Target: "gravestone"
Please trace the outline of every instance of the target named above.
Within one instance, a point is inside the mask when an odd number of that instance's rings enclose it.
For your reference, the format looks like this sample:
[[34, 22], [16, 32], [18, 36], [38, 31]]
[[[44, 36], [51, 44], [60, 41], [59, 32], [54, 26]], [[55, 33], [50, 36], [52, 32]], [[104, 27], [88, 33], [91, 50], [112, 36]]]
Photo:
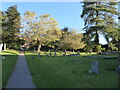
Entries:
[[40, 55], [40, 51], [38, 54], [39, 57], [42, 57]]
[[68, 55], [67, 54], [66, 50], [65, 52], [64, 50], [64, 56]]
[[47, 52], [43, 53], [47, 56], [48, 56]]
[[90, 69], [89, 73], [93, 73], [91, 72], [98, 74], [99, 74], [99, 70], [98, 61], [92, 61], [91, 64], [91, 71]]
[[0, 56], [0, 60], [3, 59], [5, 59], [5, 57]]
[[58, 56], [57, 55], [55, 51], [54, 53], [54, 57]]
[[47, 58], [48, 56], [48, 54], [46, 53]]
[[51, 51], [49, 48], [48, 52], [50, 53]]
[[77, 51], [77, 54], [80, 55], [80, 51]]
[[116, 72], [120, 73], [120, 65], [116, 68]]
[[50, 51], [49, 56], [52, 56], [52, 53]]
[[34, 60], [34, 55], [32, 55], [32, 59]]

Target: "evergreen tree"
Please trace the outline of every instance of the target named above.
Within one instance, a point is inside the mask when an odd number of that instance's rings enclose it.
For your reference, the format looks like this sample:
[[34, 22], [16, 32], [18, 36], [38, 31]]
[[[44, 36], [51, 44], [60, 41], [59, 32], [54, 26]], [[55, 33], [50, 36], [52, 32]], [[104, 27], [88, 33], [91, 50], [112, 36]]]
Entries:
[[20, 23], [20, 18], [21, 20], [20, 14], [17, 10], [17, 6], [15, 5], [16, 6], [12, 6], [7, 9], [7, 11], [3, 12], [2, 15], [3, 15], [2, 22], [2, 32], [3, 30], [2, 34], [2, 38], [4, 43], [9, 45], [7, 46], [10, 48], [15, 48], [13, 49], [18, 48], [17, 44], [18, 46], [17, 42], [19, 41], [18, 32], [19, 34], [21, 26]]
[[[95, 2], [82, 2], [84, 3], [83, 7], [83, 11], [81, 17], [84, 18], [85, 26], [84, 30], [86, 31], [84, 35], [85, 35], [85, 38], [84, 39], [88, 46], [85, 47], [87, 47], [92, 44], [92, 46], [95, 46], [96, 51], [98, 51], [97, 49], [97, 45], [99, 45], [99, 35], [102, 34], [109, 36], [108, 35], [110, 36], [110, 33], [115, 32], [117, 32], [117, 23], [115, 21], [115, 17], [118, 13], [116, 8], [115, 7], [117, 4], [117, 2], [103, 2], [97, 1]], [[113, 38], [115, 37], [110, 37]], [[87, 39], [88, 38], [90, 39]], [[91, 41], [88, 41], [89, 40]]]

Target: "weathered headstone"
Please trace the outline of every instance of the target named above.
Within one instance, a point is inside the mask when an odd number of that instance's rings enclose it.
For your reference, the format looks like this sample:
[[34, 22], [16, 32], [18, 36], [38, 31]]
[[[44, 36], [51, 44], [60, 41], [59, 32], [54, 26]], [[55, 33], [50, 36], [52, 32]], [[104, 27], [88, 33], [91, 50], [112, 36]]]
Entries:
[[68, 55], [67, 54], [66, 50], [65, 52], [64, 50], [64, 56]]
[[71, 55], [68, 55], [69, 59]]
[[62, 54], [62, 56], [65, 56], [65, 54]]
[[77, 51], [77, 54], [80, 55], [80, 51]]
[[49, 56], [52, 56], [52, 53], [50, 51]]
[[43, 53], [47, 56], [48, 56], [47, 52]]
[[34, 55], [32, 55], [32, 59], [34, 60]]
[[48, 56], [48, 54], [46, 53], [47, 58]]
[[89, 73], [93, 73], [91, 72], [98, 74], [99, 74], [99, 70], [98, 61], [92, 61], [91, 64], [91, 71], [90, 69]]
[[120, 65], [116, 68], [116, 72], [120, 73]]
[[39, 57], [42, 57], [40, 55], [40, 51], [38, 54]]
[[77, 56], [81, 54], [79, 54], [70, 54], [70, 56]]
[[5, 59], [5, 57], [0, 56], [0, 59]]
[[49, 48], [48, 52], [50, 53], [51, 51]]
[[54, 54], [55, 58], [57, 55], [55, 51]]

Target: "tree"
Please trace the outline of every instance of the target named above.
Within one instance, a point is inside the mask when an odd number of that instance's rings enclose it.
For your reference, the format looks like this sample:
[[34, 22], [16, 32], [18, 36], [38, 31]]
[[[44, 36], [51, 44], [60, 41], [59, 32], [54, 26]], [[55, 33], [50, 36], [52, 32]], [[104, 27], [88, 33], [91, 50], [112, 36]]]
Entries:
[[68, 28], [64, 28], [63, 31], [63, 33], [60, 41], [60, 45], [61, 49], [65, 49], [63, 50], [70, 49], [74, 49], [72, 50], [76, 49], [74, 50], [78, 49], [83, 48], [85, 45], [83, 41], [82, 42], [83, 35], [75, 32], [76, 31], [71, 30], [73, 31], [68, 31]]
[[[2, 37], [2, 11], [0, 11], [0, 37]], [[2, 51], [3, 43], [2, 42], [2, 38], [0, 38], [0, 53]]]
[[12, 6], [7, 9], [7, 11], [3, 12], [2, 13], [2, 38], [4, 45], [7, 44], [9, 48], [15, 48], [15, 46], [19, 47], [17, 46], [18, 44], [17, 43], [19, 39], [18, 35], [17, 35], [20, 31], [21, 26], [20, 23], [20, 18], [21, 20], [20, 14], [17, 10], [17, 6], [15, 5], [16, 6]]
[[27, 43], [31, 43], [31, 45], [35, 46], [36, 43], [33, 37], [32, 36], [36, 34], [33, 32], [33, 30], [34, 32], [33, 27], [35, 27], [35, 24], [33, 23], [37, 22], [35, 20], [36, 16], [35, 18], [36, 14], [35, 13], [30, 11], [26, 11], [24, 14], [24, 16], [22, 20], [22, 26], [21, 35], [21, 39], [22, 39]]
[[[116, 10], [115, 5], [117, 5], [117, 3], [115, 2], [105, 2], [107, 3], [98, 1], [94, 2], [84, 2], [83, 9], [83, 11], [81, 17], [84, 18], [85, 26], [83, 29], [86, 31], [85, 37], [84, 39], [87, 44], [87, 46], [86, 47], [90, 45], [92, 41], [92, 47], [94, 44], [96, 51], [98, 51], [97, 49], [97, 45], [99, 45], [99, 35], [101, 34], [105, 34], [110, 35], [110, 33], [116, 31], [117, 29], [117, 23], [115, 21], [115, 17], [118, 13], [117, 12], [117, 8]], [[86, 39], [88, 38], [86, 37], [90, 38], [88, 42]], [[109, 28], [110, 26], [111, 28], [111, 29]]]
[[46, 38], [46, 44], [45, 42], [46, 45], [55, 49], [59, 48], [58, 47], [58, 43], [60, 39], [61, 35], [61, 29], [60, 31], [58, 24], [59, 26], [58, 22], [53, 18], [50, 18], [49, 25], [47, 26], [49, 26], [47, 31], [46, 32], [46, 36], [45, 34]]
[[24, 15], [25, 16], [24, 21], [23, 25], [24, 23], [26, 27], [24, 27], [25, 32], [24, 34], [25, 38], [29, 41], [27, 42], [31, 42], [37, 45], [38, 47], [38, 51], [40, 51], [42, 45], [46, 45], [51, 44], [49, 43], [57, 40], [58, 40], [58, 36], [59, 34], [58, 32], [60, 31], [58, 27], [56, 26], [58, 25], [57, 21], [53, 18], [51, 18], [49, 14], [42, 15], [38, 17], [36, 17], [34, 12], [27, 11]]
[[[2, 20], [3, 16], [2, 15], [2, 11], [0, 11], [0, 37], [2, 37]], [[0, 45], [2, 42], [2, 38], [0, 38]]]

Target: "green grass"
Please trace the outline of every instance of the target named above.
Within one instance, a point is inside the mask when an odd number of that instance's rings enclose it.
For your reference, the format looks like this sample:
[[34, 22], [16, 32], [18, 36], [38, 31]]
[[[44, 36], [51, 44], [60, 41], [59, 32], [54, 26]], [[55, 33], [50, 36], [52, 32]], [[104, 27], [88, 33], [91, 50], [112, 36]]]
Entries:
[[[2, 59], [2, 87], [4, 88], [6, 85], [11, 74], [12, 74], [12, 70], [13, 71], [16, 64], [16, 63], [18, 56], [18, 51], [12, 50], [8, 50], [6, 51], [2, 51], [3, 58], [4, 57], [6, 58], [4, 59]], [[10, 56], [8, 56], [8, 55], [9, 55]], [[5, 56], [4, 56], [4, 55], [5, 55]], [[6, 56], [6, 55], [7, 55], [7, 56]]]
[[[40, 59], [37, 54], [38, 53], [34, 53], [34, 54], [29, 51], [28, 50], [25, 54], [28, 62], [31, 73], [33, 77], [33, 81], [38, 88], [117, 88], [118, 86], [118, 75], [117, 73], [112, 71], [108, 71], [107, 69], [115, 69], [117, 65], [117, 60], [114, 59], [110, 60], [92, 58], [82, 57], [82, 56], [83, 55], [87, 55], [85, 53], [81, 54], [82, 55], [81, 56], [77, 56], [73, 56], [69, 58], [70, 57], [63, 57], [59, 55], [58, 57], [50, 57], [42, 56]], [[90, 64], [92, 60], [97, 60], [99, 61], [100, 73], [99, 75], [93, 74], [88, 74], [88, 72], [86, 72], [90, 70]], [[33, 54], [35, 57], [35, 59], [33, 61], [32, 56]], [[82, 60], [84, 61], [79, 61]]]

